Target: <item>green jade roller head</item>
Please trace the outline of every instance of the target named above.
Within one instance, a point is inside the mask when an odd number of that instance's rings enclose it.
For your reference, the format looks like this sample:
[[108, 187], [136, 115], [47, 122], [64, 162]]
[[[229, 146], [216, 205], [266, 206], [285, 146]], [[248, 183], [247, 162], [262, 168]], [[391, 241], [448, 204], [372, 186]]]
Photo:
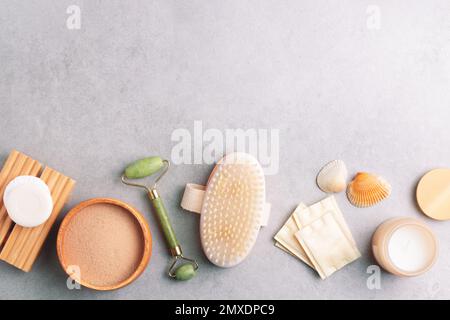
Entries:
[[[172, 226], [161, 198], [156, 190], [157, 184], [168, 170], [170, 165], [169, 161], [156, 156], [152, 156], [138, 160], [130, 164], [125, 170], [121, 178], [123, 183], [127, 185], [142, 188], [146, 190], [148, 194], [155, 213], [158, 219], [171, 254], [174, 258], [168, 272], [169, 277], [179, 280], [190, 280], [195, 276], [198, 268], [198, 264], [195, 260], [184, 257]], [[152, 187], [131, 182], [128, 180], [135, 179], [141, 179], [162, 171], [156, 179]]]

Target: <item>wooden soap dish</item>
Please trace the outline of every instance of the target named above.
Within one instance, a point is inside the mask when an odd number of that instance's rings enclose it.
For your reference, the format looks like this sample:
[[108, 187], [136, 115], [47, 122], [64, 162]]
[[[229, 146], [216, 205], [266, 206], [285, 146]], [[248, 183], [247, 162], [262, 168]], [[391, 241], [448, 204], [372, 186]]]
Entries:
[[[47, 167], [42, 171], [42, 165], [37, 161], [15, 150], [13, 150], [8, 157], [0, 173], [0, 259], [26, 272], [30, 271], [53, 225], [66, 202], [75, 184], [74, 180], [52, 169]], [[48, 186], [51, 192], [53, 203], [53, 210], [48, 220], [44, 223], [36, 227], [30, 228], [25, 228], [15, 224], [9, 217], [3, 202], [3, 194], [8, 183], [15, 178], [22, 175], [28, 175], [40, 177]]]

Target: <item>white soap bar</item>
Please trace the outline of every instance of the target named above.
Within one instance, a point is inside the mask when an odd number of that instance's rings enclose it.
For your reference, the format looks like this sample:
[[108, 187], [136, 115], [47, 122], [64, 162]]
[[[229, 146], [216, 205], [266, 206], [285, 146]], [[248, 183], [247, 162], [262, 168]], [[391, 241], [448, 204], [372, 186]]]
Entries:
[[53, 209], [53, 203], [50, 190], [46, 184], [39, 178], [32, 176], [18, 176], [9, 183], [6, 188], [3, 197], [4, 204], [10, 218], [17, 224], [24, 227], [35, 227], [45, 222], [50, 216]]

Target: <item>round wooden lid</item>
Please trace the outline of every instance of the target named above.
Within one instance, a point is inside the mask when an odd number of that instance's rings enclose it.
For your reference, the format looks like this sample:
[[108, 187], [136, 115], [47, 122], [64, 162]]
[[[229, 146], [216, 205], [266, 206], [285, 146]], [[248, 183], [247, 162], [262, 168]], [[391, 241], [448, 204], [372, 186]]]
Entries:
[[419, 206], [424, 213], [431, 218], [438, 220], [446, 220], [450, 219], [450, 169], [434, 169], [425, 174], [421, 179], [417, 187], [416, 194], [417, 201]]

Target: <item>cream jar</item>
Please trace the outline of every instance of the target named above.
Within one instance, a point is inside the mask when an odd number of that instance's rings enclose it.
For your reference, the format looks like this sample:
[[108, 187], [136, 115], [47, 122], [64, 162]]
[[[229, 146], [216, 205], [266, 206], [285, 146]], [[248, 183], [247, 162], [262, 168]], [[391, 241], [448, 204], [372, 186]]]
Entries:
[[417, 276], [426, 272], [432, 267], [436, 260], [438, 255], [438, 243], [435, 235], [431, 229], [419, 220], [406, 217], [400, 217], [387, 220], [378, 227], [372, 238], [372, 247], [373, 253], [379, 265], [387, 271], [395, 275], [402, 276]]

